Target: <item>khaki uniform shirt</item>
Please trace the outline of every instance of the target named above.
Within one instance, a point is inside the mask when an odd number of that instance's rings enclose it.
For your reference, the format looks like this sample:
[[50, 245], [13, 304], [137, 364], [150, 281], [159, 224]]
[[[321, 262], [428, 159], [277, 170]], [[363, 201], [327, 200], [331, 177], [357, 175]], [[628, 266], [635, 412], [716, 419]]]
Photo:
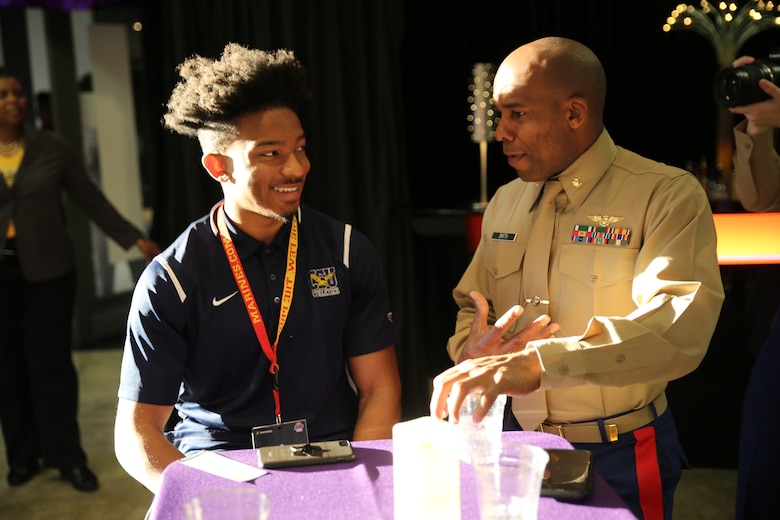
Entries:
[[[594, 145], [558, 176], [569, 200], [557, 214], [549, 283], [549, 316], [561, 326], [555, 338], [528, 343], [538, 352], [543, 369], [540, 391], [546, 392], [547, 421], [553, 423], [579, 422], [607, 417], [643, 407], [663, 392], [668, 381], [681, 377], [696, 369], [705, 355], [725, 297], [716, 254], [716, 235], [709, 202], [697, 179], [686, 171], [646, 159], [615, 145], [605, 129]], [[536, 201], [544, 183], [527, 183], [519, 179], [500, 187], [485, 210], [481, 240], [471, 262], [452, 294], [459, 309], [455, 332], [447, 346], [450, 357], [457, 361], [475, 314], [469, 291], [480, 290], [490, 302], [491, 321], [531, 295], [524, 294], [523, 279], [544, 274], [522, 271], [527, 238], [537, 211]], [[574, 226], [596, 226], [600, 216], [619, 219], [605, 226], [631, 231], [626, 244], [573, 241]], [[531, 304], [506, 337], [513, 335], [536, 317]]]
[[745, 132], [747, 120], [741, 122], [734, 128], [735, 144], [735, 153], [734, 157], [736, 189], [740, 201], [747, 210], [755, 212], [774, 211], [780, 211], [780, 159], [774, 147], [774, 130], [769, 130], [753, 137]]

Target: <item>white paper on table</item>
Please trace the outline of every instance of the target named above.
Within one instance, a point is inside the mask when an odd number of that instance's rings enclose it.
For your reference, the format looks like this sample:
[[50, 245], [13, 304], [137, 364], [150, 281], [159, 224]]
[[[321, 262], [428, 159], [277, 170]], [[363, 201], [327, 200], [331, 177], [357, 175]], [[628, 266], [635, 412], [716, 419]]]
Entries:
[[212, 451], [203, 450], [191, 456], [179, 460], [178, 462], [203, 471], [239, 482], [246, 482], [267, 474], [267, 471], [229, 458]]

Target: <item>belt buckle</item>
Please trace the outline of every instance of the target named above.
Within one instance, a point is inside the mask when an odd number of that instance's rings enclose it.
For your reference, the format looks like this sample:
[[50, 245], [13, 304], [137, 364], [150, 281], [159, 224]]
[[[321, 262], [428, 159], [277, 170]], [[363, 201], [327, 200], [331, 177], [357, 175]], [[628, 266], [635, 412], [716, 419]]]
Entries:
[[563, 424], [559, 423], [557, 424], [545, 424], [548, 426], [555, 428], [557, 431], [557, 433], [560, 437], [565, 439], [565, 437], [563, 429]]
[[606, 424], [605, 427], [609, 443], [614, 442], [618, 440], [618, 429], [616, 424]]

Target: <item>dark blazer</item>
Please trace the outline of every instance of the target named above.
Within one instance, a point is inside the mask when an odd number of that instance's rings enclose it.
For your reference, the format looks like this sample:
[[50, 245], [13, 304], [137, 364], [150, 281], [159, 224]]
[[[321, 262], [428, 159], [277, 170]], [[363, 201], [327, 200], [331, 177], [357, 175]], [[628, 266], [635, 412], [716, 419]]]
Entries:
[[41, 281], [59, 276], [75, 268], [73, 245], [69, 233], [63, 195], [67, 194], [103, 232], [125, 249], [131, 247], [144, 233], [120, 215], [87, 173], [80, 158], [73, 151], [65, 139], [56, 133], [25, 126], [24, 131], [25, 151], [12, 188], [8, 188], [4, 182], [0, 182], [0, 231], [0, 250], [4, 247], [9, 220], [13, 219], [16, 230], [16, 248], [23, 275], [29, 281]]

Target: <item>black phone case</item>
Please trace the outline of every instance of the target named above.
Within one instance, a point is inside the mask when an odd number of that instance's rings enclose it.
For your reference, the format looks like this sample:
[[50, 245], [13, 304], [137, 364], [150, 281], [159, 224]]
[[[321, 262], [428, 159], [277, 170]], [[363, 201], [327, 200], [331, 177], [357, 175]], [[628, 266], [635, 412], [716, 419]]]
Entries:
[[351, 461], [355, 459], [355, 454], [349, 440], [339, 440], [337, 441], [326, 441], [306, 444], [265, 446], [258, 448], [258, 465], [263, 468], [279, 468], [325, 464]]
[[588, 496], [591, 492], [593, 476], [592, 454], [589, 450], [566, 449], [546, 449], [550, 457], [541, 486], [541, 496], [572, 500], [581, 500]]

